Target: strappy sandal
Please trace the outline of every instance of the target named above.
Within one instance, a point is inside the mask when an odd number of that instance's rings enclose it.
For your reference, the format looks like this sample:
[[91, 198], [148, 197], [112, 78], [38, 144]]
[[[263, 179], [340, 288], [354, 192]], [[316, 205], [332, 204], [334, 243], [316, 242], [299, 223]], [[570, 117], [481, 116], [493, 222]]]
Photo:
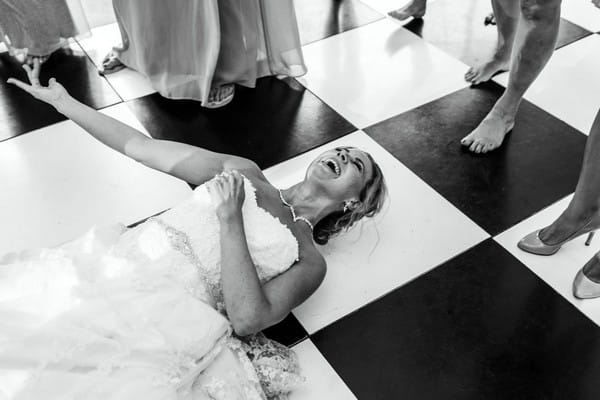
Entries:
[[48, 55], [43, 56], [27, 55], [26, 60], [25, 58], [24, 64], [26, 64], [32, 67], [34, 66], [34, 62], [36, 59], [39, 60], [39, 64], [41, 65], [48, 60], [50, 56]]
[[98, 71], [102, 75], [106, 75], [115, 73], [127, 67], [119, 60], [117, 52], [113, 50], [104, 57], [102, 61], [102, 69]]
[[496, 25], [496, 21], [494, 13], [493, 12], [491, 13], [485, 17], [484, 22], [484, 24], [485, 26], [490, 25]]
[[203, 106], [210, 109], [220, 108], [230, 103], [233, 99], [235, 92], [235, 84], [226, 84], [224, 85], [211, 88], [209, 93], [207, 102]]

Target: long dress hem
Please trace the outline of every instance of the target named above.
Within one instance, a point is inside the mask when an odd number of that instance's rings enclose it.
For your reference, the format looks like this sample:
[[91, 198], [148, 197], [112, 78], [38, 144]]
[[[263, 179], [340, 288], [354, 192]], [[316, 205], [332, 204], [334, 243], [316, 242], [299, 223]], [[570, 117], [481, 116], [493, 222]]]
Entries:
[[120, 60], [127, 66], [145, 75], [154, 87], [162, 96], [173, 99], [191, 99], [206, 103], [211, 88], [232, 83], [254, 88], [259, 77], [279, 75], [297, 77], [306, 73], [293, 2], [289, 0], [177, 0], [166, 2], [159, 0], [112, 0], [123, 43], [117, 50]]
[[47, 56], [67, 44], [70, 38], [81, 38], [90, 35], [90, 29], [81, 4], [79, 0], [0, 0], [0, 41], [4, 42], [11, 54], [18, 57], [30, 56]]

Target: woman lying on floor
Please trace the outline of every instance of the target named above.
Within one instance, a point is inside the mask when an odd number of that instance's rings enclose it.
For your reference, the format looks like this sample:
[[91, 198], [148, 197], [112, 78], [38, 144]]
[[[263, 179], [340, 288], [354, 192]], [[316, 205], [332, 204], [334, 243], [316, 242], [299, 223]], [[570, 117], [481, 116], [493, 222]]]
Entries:
[[146, 165], [199, 186], [188, 200], [132, 229], [118, 225], [93, 229], [81, 238], [54, 249], [4, 258], [0, 267], [0, 378], [5, 396], [12, 399], [228, 399], [265, 399], [287, 392], [299, 380], [297, 362], [289, 350], [260, 336], [240, 340], [235, 336], [248, 336], [278, 322], [316, 290], [325, 276], [326, 264], [315, 244], [323, 244], [364, 217], [370, 217], [379, 212], [386, 197], [386, 186], [380, 169], [369, 154], [353, 147], [338, 148], [325, 152], [309, 165], [304, 180], [283, 191], [272, 186], [253, 161], [170, 141], [155, 140], [74, 100], [55, 79], [45, 88], [38, 81], [39, 64], [32, 70], [25, 65], [31, 85], [12, 79], [12, 83], [65, 114], [102, 143]]

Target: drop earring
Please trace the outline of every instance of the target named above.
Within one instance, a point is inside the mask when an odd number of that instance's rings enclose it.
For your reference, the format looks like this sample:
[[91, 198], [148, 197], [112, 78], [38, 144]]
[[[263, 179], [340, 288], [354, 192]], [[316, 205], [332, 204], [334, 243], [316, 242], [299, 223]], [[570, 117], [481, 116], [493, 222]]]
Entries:
[[354, 203], [353, 201], [348, 200], [344, 202], [343, 212], [345, 213], [346, 212], [349, 210], [352, 210], [352, 207]]

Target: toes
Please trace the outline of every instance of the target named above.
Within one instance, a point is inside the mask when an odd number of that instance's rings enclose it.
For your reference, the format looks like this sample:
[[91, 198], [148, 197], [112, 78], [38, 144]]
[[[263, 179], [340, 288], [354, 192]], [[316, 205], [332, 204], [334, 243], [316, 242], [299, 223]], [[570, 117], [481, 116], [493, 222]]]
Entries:
[[105, 67], [111, 62], [112, 58], [112, 54], [110, 53], [109, 52], [102, 60], [102, 66]]
[[486, 142], [481, 140], [482, 139], [474, 139], [472, 143], [469, 148], [470, 151], [477, 154], [484, 153], [485, 151], [486, 146]]
[[469, 135], [460, 140], [462, 141], [460, 142], [462, 146], [470, 146], [473, 142], [473, 140], [470, 135]]
[[464, 77], [466, 81], [471, 81], [476, 74], [476, 73], [474, 69], [475, 68], [471, 68], [466, 72]]
[[500, 147], [501, 143], [489, 143], [487, 147], [487, 152], [494, 150]]
[[474, 85], [478, 85], [484, 82], [485, 81], [484, 74], [480, 69], [472, 81], [473, 86]]
[[403, 10], [395, 10], [388, 13], [388, 15], [391, 16], [391, 17], [401, 21], [407, 19], [410, 15]]
[[478, 142], [474, 141], [473, 141], [469, 147], [469, 149], [471, 152], [475, 152], [478, 144]]
[[483, 73], [480, 73], [474, 82], [475, 85], [478, 85], [487, 81], [491, 78], [490, 77]]
[[473, 85], [476, 85], [480, 83], [481, 75], [481, 71], [479, 70], [474, 70], [473, 73], [468, 81]]

